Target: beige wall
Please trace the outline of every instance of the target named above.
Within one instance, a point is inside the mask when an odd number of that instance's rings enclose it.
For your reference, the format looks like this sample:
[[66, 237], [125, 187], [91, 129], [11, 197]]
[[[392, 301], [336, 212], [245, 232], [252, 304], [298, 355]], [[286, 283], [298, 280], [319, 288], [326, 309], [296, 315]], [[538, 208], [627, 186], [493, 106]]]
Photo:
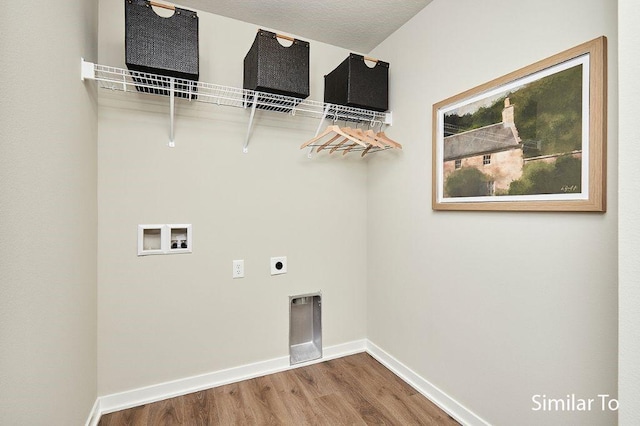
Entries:
[[620, 281], [619, 296], [619, 395], [620, 403], [619, 424], [623, 426], [640, 424], [640, 363], [640, 338], [640, 288], [637, 281], [640, 276], [640, 222], [638, 190], [640, 186], [640, 173], [636, 162], [640, 155], [640, 134], [637, 124], [637, 118], [640, 113], [638, 102], [640, 95], [640, 83], [636, 75], [640, 67], [640, 4], [634, 0], [619, 0], [619, 43], [620, 112], [619, 118], [620, 128], [619, 165], [620, 187], [619, 240], [619, 277]]
[[[258, 111], [247, 155], [241, 152], [250, 111], [198, 104], [177, 103], [176, 148], [168, 148], [168, 100], [100, 91], [98, 154], [99, 172], [99, 393], [103, 395], [288, 355], [288, 296], [322, 290], [324, 347], [365, 338], [366, 272], [366, 165], [358, 156], [342, 158], [319, 155], [310, 161], [298, 147], [314, 134], [319, 121]], [[255, 36], [257, 26], [200, 12], [200, 80], [241, 88], [243, 59]], [[136, 257], [136, 226], [147, 223], [192, 223], [194, 253], [187, 255]], [[100, 63], [124, 67], [124, 22], [122, 1], [100, 1]], [[311, 41], [311, 99], [322, 100], [323, 76], [347, 57], [349, 51]], [[288, 275], [270, 277], [269, 257], [288, 256]], [[245, 259], [246, 279], [231, 279], [233, 259]]]
[[0, 75], [4, 76], [0, 89], [0, 182], [0, 271], [0, 425], [79, 425], [84, 423], [96, 398], [97, 355], [96, 350], [96, 257], [97, 236], [96, 173], [97, 106], [95, 90], [80, 81], [80, 57], [95, 60], [97, 56], [97, 1], [76, 0], [60, 2], [48, 8], [41, 2], [15, 2], [1, 10], [0, 43]]
[[[376, 156], [369, 173], [369, 337], [484, 418], [495, 424], [558, 424], [576, 420], [583, 424], [614, 424], [612, 416], [538, 417], [530, 412], [530, 394], [541, 391], [553, 396], [615, 392], [616, 170], [616, 46], [614, 1], [520, 4], [437, 1], [378, 48], [379, 56], [392, 62], [392, 106], [397, 126], [387, 132], [405, 144], [405, 153]], [[225, 112], [223, 121], [195, 108], [178, 119], [178, 152], [164, 149], [167, 123], [163, 116], [139, 109], [163, 110], [158, 104], [103, 96], [101, 146], [101, 323], [101, 388], [103, 393], [285, 353], [284, 296], [302, 290], [323, 288], [331, 303], [327, 338], [329, 345], [362, 336], [362, 279], [367, 263], [357, 251], [364, 252], [362, 165], [318, 158], [309, 163], [293, 149], [314, 128], [310, 123], [265, 119], [256, 127], [249, 156], [238, 155], [246, 116]], [[1, 86], [0, 173], [2, 180], [0, 267], [0, 424], [82, 424], [96, 396], [96, 358], [95, 343], [96, 111], [92, 90], [78, 81], [78, 57], [96, 60], [96, 3], [76, 1], [45, 9], [32, 2], [5, 8], [0, 33], [0, 73], [13, 79]], [[609, 37], [610, 57], [609, 213], [602, 215], [479, 214], [433, 213], [430, 209], [430, 104], [602, 33]], [[637, 177], [635, 133], [639, 12], [634, 0], [619, 0], [620, 34], [620, 304], [620, 425], [640, 422], [637, 325]], [[140, 221], [156, 222], [191, 220], [195, 228], [196, 254], [166, 258], [135, 259], [134, 227]], [[205, 15], [218, 39], [232, 28], [243, 40], [213, 41], [202, 65], [211, 81], [238, 86], [241, 80], [241, 57], [253, 34], [253, 27]], [[103, 25], [116, 25], [101, 35], [101, 63], [122, 65], [119, 1], [101, 1]], [[291, 274], [276, 281], [266, 276], [265, 258], [276, 252], [291, 257]], [[341, 50], [313, 43], [312, 59], [317, 82], [323, 65], [343, 58]], [[145, 177], [178, 161], [186, 162], [188, 176], [158, 179]], [[491, 60], [483, 56], [504, 30], [510, 54]], [[247, 279], [230, 281], [230, 260], [241, 256], [247, 261]], [[185, 213], [164, 204], [184, 192]], [[281, 237], [270, 230], [280, 215], [288, 220]], [[558, 237], [543, 242], [535, 230], [543, 227]], [[492, 9], [490, 26], [473, 20]], [[275, 202], [273, 184], [288, 185]], [[497, 261], [501, 272], [477, 273]], [[564, 17], [578, 15], [568, 32]], [[487, 232], [493, 239], [491, 251], [484, 249]], [[178, 191], [186, 181], [199, 188]], [[206, 142], [190, 125], [211, 136]], [[197, 201], [196, 192], [217, 202]], [[46, 77], [56, 76], [55, 84], [42, 84]], [[453, 20], [460, 32], [446, 32]], [[505, 222], [519, 232], [503, 232]], [[465, 59], [477, 65], [471, 73]]]
[[[368, 192], [368, 338], [491, 424], [546, 425], [576, 424], [609, 425], [616, 423], [616, 413], [545, 413], [532, 411], [532, 395], [541, 394], [560, 399], [571, 393], [584, 398], [597, 398], [598, 394], [616, 395], [617, 363], [617, 147], [617, 3], [610, 0], [517, 2], [501, 0], [436, 0], [373, 51], [371, 55], [390, 61], [390, 105], [394, 115], [394, 126], [387, 133], [406, 147], [401, 155], [378, 155], [370, 160]], [[434, 103], [603, 34], [609, 40], [609, 88], [608, 213], [600, 214], [489, 213], [431, 211], [431, 108]]]

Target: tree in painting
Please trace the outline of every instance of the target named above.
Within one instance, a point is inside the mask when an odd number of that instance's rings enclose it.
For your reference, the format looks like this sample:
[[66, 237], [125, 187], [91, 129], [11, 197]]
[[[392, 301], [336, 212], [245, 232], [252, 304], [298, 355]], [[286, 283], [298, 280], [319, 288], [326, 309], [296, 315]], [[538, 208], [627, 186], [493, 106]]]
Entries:
[[452, 197], [463, 197], [484, 196], [489, 195], [488, 184], [490, 180], [488, 176], [484, 174], [476, 168], [466, 167], [454, 172], [450, 175], [445, 183], [445, 193]]

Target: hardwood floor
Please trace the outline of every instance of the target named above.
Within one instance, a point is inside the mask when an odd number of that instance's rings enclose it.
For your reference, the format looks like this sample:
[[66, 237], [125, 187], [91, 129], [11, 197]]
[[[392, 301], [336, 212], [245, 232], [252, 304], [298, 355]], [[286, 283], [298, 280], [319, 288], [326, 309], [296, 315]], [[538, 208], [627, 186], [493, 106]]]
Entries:
[[357, 425], [374, 424], [397, 425], [459, 425], [453, 419], [366, 353], [361, 353], [279, 373], [222, 386], [102, 416], [99, 426], [143, 426], [176, 425], [202, 426], [213, 425]]

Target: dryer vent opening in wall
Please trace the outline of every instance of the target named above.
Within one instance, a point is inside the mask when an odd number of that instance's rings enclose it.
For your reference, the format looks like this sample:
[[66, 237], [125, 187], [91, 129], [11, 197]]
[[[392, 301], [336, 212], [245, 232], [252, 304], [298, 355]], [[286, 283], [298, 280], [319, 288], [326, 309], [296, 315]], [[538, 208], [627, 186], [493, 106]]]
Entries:
[[307, 295], [291, 296], [289, 305], [290, 313], [290, 334], [289, 338], [290, 346], [290, 364], [292, 365], [317, 359], [322, 357], [321, 302], [321, 295], [317, 293]]

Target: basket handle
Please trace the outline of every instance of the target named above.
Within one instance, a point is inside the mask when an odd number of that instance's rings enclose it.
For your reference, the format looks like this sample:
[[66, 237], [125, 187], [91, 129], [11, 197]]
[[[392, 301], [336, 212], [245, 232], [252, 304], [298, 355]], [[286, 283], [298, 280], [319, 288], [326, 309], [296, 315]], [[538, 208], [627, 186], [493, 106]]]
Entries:
[[166, 4], [157, 2], [152, 0], [150, 0], [149, 3], [152, 6], [154, 6], [170, 10], [174, 10], [175, 12], [175, 6], [173, 5]]
[[[295, 38], [282, 34], [277, 33], [274, 35], [278, 38], [280, 38], [293, 42], [295, 41]], [[263, 30], [259, 29], [257, 31], [259, 32]]]
[[294, 38], [290, 36], [285, 35], [276, 33], [276, 37], [279, 38], [281, 38], [290, 41], [295, 41], [295, 38]]
[[379, 61], [379, 60], [374, 58], [368, 57], [366, 57], [366, 56], [362, 58], [366, 61], [375, 62], [373, 63], [378, 63]]

